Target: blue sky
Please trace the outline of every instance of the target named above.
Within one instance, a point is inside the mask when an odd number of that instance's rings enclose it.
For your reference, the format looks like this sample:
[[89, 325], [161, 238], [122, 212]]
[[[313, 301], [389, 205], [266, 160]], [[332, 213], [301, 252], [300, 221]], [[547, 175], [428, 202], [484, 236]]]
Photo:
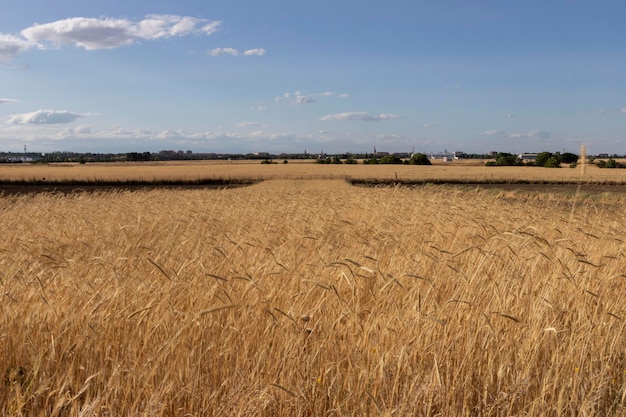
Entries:
[[320, 152], [419, 151], [511, 152], [566, 151], [577, 153], [584, 143], [589, 153], [626, 153], [626, 24], [626, 3], [622, 1], [394, 0], [382, 1], [362, 0], [236, 0], [213, 2], [194, 0], [54, 0], [1, 0], [0, 27], [0, 150], [18, 152], [26, 145], [30, 151], [126, 152], [130, 151], [189, 150], [196, 152]]

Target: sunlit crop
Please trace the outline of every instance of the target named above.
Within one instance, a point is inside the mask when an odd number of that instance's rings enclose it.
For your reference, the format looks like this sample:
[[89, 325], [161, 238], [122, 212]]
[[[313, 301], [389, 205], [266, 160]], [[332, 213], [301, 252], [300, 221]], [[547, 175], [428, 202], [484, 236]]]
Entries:
[[624, 415], [626, 374], [626, 221], [622, 196], [502, 191], [440, 186], [366, 188], [351, 186], [343, 180], [293, 179], [223, 190], [165, 190], [7, 196], [0, 198], [2, 238], [0, 249], [0, 414], [18, 416], [123, 416], [301, 416], [388, 415], [399, 416]]

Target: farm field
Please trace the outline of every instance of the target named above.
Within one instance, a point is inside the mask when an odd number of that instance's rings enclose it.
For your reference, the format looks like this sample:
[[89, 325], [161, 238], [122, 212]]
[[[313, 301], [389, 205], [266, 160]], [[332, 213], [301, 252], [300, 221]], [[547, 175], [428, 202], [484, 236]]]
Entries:
[[227, 178], [260, 180], [269, 179], [341, 179], [348, 178], [410, 181], [415, 180], [443, 180], [488, 182], [527, 181], [531, 182], [554, 181], [568, 182], [583, 181], [596, 183], [605, 182], [614, 182], [626, 185], [626, 169], [600, 169], [593, 165], [588, 165], [584, 176], [579, 168], [552, 169], [537, 167], [485, 167], [484, 161], [462, 160], [450, 163], [436, 162], [431, 166], [391, 165], [337, 165], [317, 164], [311, 161], [291, 161], [287, 164], [280, 163], [263, 165], [258, 161], [206, 161], [192, 162], [188, 161], [143, 163], [57, 164], [39, 165], [24, 164], [0, 165], [0, 181], [26, 181], [43, 182], [76, 181], [194, 181], [204, 179]]
[[[235, 177], [243, 175], [275, 179], [235, 189], [110, 191], [93, 193], [8, 195], [1, 197], [0, 288], [0, 414], [19, 416], [353, 416], [376, 415], [403, 416], [493, 416], [626, 415], [626, 223], [623, 194], [606, 193], [593, 195], [469, 189], [455, 186], [385, 187], [355, 187], [341, 179], [315, 179], [358, 174], [368, 179], [376, 168], [397, 176], [424, 175], [445, 169], [445, 175], [460, 175], [453, 166], [411, 167], [300, 166], [293, 164], [257, 166], [207, 164], [151, 173], [120, 166], [115, 178], [210, 175]], [[51, 173], [59, 167], [0, 167], [2, 178], [104, 178], [104, 172], [88, 165], [64, 167], [73, 174]], [[576, 175], [574, 169], [549, 170], [519, 167], [536, 175]], [[481, 172], [505, 176], [515, 172], [473, 167]]]

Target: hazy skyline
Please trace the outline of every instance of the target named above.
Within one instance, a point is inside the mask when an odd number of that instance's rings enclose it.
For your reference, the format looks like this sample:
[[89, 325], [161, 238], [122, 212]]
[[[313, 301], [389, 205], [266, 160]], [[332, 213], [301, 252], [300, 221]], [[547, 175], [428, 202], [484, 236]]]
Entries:
[[26, 144], [31, 151], [121, 152], [172, 149], [199, 152], [319, 152], [410, 151], [439, 152], [445, 149], [479, 153], [495, 150], [519, 153], [546, 150], [576, 152], [584, 142], [589, 153], [626, 153], [626, 32], [621, 21], [626, 12], [626, 3], [619, 1], [436, 1], [268, 0], [263, 2], [236, 0], [219, 2], [154, 0], [91, 2], [72, 0], [4, 0], [0, 20], [0, 151], [20, 152]]

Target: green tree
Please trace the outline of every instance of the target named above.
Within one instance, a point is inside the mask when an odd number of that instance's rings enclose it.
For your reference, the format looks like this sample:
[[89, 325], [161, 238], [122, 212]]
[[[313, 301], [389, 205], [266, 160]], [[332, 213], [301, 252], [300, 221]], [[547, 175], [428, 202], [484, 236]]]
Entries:
[[417, 153], [412, 155], [409, 161], [410, 164], [415, 165], [432, 165], [431, 161], [429, 159], [425, 154], [421, 153]]
[[515, 155], [508, 153], [497, 153], [495, 161], [496, 165], [503, 166], [511, 166], [520, 165], [521, 163], [520, 159]]
[[550, 152], [545, 151], [538, 154], [536, 159], [535, 161], [535, 165], [538, 166], [545, 167], [546, 164], [548, 160], [554, 156], [551, 152]]
[[577, 163], [579, 158], [578, 155], [576, 155], [572, 153], [567, 153], [567, 152], [560, 155], [560, 162], [568, 164]]
[[402, 164], [402, 160], [398, 157], [394, 155], [384, 155], [378, 162], [381, 164]]
[[545, 162], [543, 166], [547, 168], [560, 168], [561, 166], [559, 160], [560, 159], [556, 156], [552, 156]]

